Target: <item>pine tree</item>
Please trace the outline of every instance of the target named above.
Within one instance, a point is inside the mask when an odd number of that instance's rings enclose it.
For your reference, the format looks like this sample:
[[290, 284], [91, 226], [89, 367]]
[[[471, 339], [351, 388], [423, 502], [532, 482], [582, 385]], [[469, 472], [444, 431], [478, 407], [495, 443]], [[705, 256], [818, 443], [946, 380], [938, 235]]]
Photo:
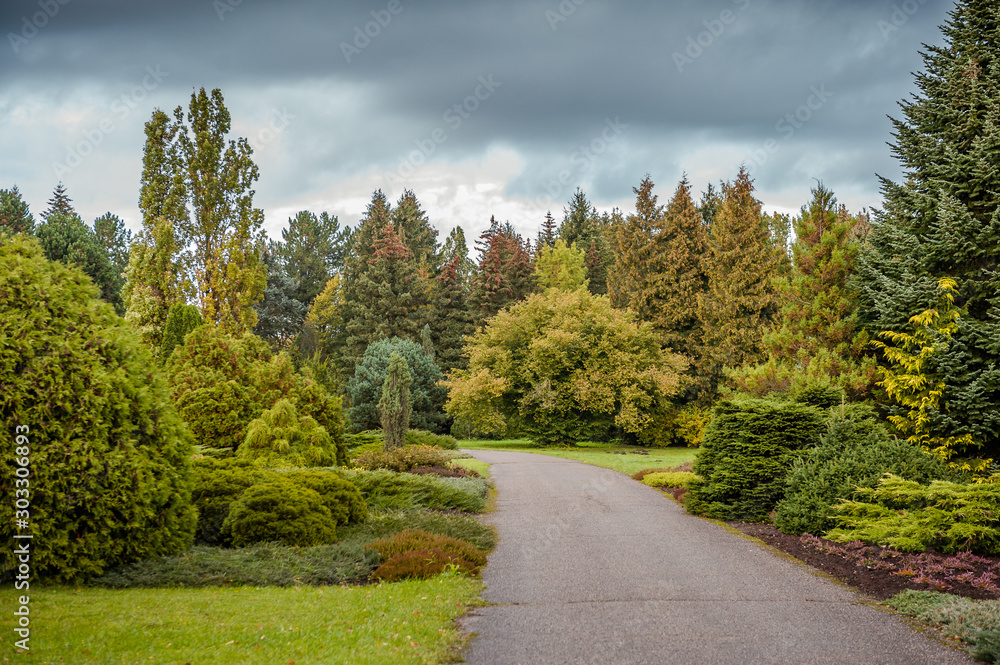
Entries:
[[331, 277], [343, 267], [346, 239], [346, 233], [341, 228], [337, 217], [324, 212], [317, 216], [309, 211], [301, 211], [294, 217], [288, 219], [288, 229], [282, 229], [282, 241], [270, 241], [269, 246], [284, 274], [297, 283], [296, 288], [289, 294], [306, 308], [322, 290]]
[[434, 310], [435, 324], [431, 329], [437, 362], [443, 373], [447, 374], [454, 369], [464, 369], [467, 365], [468, 360], [463, 354], [466, 336], [471, 335], [475, 329], [468, 301], [468, 286], [463, 280], [459, 270], [461, 262], [458, 256], [454, 256], [442, 269], [436, 280], [436, 297]]
[[424, 323], [426, 301], [418, 280], [417, 268], [410, 252], [391, 224], [386, 224], [373, 246], [371, 257], [355, 279], [355, 298], [351, 303], [345, 323], [347, 333], [345, 367], [352, 369], [359, 362], [369, 344], [377, 340], [396, 336], [406, 339], [418, 340], [420, 329]]
[[381, 396], [378, 405], [384, 437], [384, 444], [387, 451], [403, 446], [405, 434], [409, 427], [410, 415], [410, 393], [409, 389], [412, 379], [405, 359], [397, 352], [392, 352], [389, 363], [388, 374], [383, 384]]
[[961, 0], [942, 27], [946, 44], [928, 47], [922, 55], [925, 69], [915, 76], [919, 93], [901, 103], [903, 118], [893, 120], [895, 141], [891, 150], [901, 163], [906, 178], [901, 184], [882, 178], [884, 209], [875, 212], [868, 246], [860, 258], [861, 320], [873, 337], [882, 332], [906, 333], [911, 317], [934, 308], [939, 296], [938, 286], [941, 278], [952, 278], [956, 286], [955, 306], [964, 313], [943, 349], [927, 362], [926, 373], [945, 384], [937, 407], [926, 411], [928, 437], [941, 439], [969, 437], [973, 443], [955, 454], [995, 458], [1000, 455], [1000, 385], [996, 369], [1000, 352], [1000, 183], [1000, 165], [996, 146], [1000, 144], [1000, 7], [993, 0]]
[[129, 253], [129, 248], [132, 238], [132, 233], [117, 215], [108, 212], [95, 220], [93, 227], [96, 238], [105, 250], [112, 263], [123, 279], [128, 265]]
[[19, 190], [16, 185], [9, 189], [0, 189], [0, 234], [5, 232], [13, 234], [22, 233], [29, 235], [34, 234], [35, 222], [27, 204], [23, 199]]
[[698, 312], [704, 331], [704, 356], [707, 362], [706, 377], [713, 384], [718, 380], [724, 367], [734, 368], [746, 364], [759, 363], [763, 358], [762, 336], [765, 327], [771, 323], [777, 312], [778, 304], [773, 283], [780, 264], [780, 258], [771, 239], [767, 223], [761, 211], [761, 203], [754, 198], [752, 181], [745, 167], [741, 167], [736, 181], [724, 187], [724, 200], [712, 224], [708, 251], [705, 256], [704, 268], [708, 279], [708, 290], [698, 298]]
[[40, 215], [43, 220], [48, 221], [49, 217], [56, 215], [69, 216], [76, 215], [76, 212], [62, 182], [59, 182], [56, 187], [51, 198], [47, 202], [48, 208]]
[[768, 359], [765, 363], [736, 370], [729, 378], [737, 388], [759, 396], [772, 392], [795, 392], [808, 387], [838, 386], [853, 401], [868, 397], [876, 380], [874, 360], [868, 355], [869, 337], [857, 324], [857, 293], [850, 283], [861, 244], [857, 231], [864, 223], [863, 217], [849, 215], [843, 206], [838, 207], [833, 193], [821, 184], [812, 190], [813, 199], [794, 220], [795, 241], [792, 245], [791, 274], [776, 281], [777, 294], [782, 307], [774, 326], [765, 333], [762, 342]]
[[480, 253], [480, 261], [473, 280], [470, 298], [474, 321], [479, 325], [502, 309], [524, 298], [535, 289], [535, 281], [529, 244], [524, 242], [509, 223], [501, 224], [491, 217], [490, 226], [477, 240], [476, 245]]

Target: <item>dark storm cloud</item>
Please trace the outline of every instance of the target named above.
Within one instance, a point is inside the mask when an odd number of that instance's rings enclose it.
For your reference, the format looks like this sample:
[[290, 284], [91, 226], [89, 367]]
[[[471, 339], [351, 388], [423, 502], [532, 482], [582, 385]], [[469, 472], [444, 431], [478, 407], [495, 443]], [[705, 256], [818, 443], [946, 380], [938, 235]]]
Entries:
[[[141, 81], [145, 66], [159, 66], [169, 73], [154, 100], [165, 107], [181, 104], [194, 86], [222, 87], [235, 117], [259, 117], [284, 108], [294, 116], [285, 137], [298, 159], [283, 166], [279, 178], [286, 193], [302, 194], [321, 180], [351, 176], [366, 169], [393, 172], [438, 129], [446, 136], [426, 158], [458, 162], [484, 153], [490, 146], [505, 145], [523, 155], [525, 170], [508, 184], [510, 196], [547, 197], [553, 190], [544, 186], [568, 171], [574, 181], [559, 191], [556, 209], [581, 181], [595, 200], [622, 200], [646, 171], [669, 189], [698, 150], [716, 143], [741, 146], [720, 168], [733, 174], [741, 161], [750, 160], [761, 189], [798, 186], [807, 197], [812, 177], [824, 177], [828, 185], [865, 189], [876, 204], [875, 170], [895, 177], [896, 169], [884, 142], [890, 138], [886, 113], [897, 114], [895, 102], [913, 90], [909, 72], [920, 68], [919, 43], [941, 41], [937, 27], [952, 4], [938, 0], [814, 1], [731, 0], [666, 2], [576, 0], [501, 3], [407, 0], [360, 2], [264, 2], [260, 0], [183, 0], [171, 2], [19, 1], [3, 3], [0, 18], [9, 42], [0, 52], [0, 89], [50, 91], [54, 98], [86, 81], [106, 90], [106, 104]], [[595, 145], [608, 123], [617, 120], [628, 129], [593, 160], [581, 159], [580, 149]], [[58, 7], [30, 39], [16, 39], [45, 7]], [[481, 93], [483, 80], [495, 82], [485, 99]], [[262, 195], [278, 196], [261, 182]]]

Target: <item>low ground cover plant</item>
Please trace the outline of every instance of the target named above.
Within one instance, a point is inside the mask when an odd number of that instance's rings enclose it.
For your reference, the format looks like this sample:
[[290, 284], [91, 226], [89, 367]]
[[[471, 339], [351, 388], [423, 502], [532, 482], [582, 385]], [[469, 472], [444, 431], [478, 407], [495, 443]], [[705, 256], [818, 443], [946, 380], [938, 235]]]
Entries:
[[655, 487], [682, 488], [689, 488], [692, 483], [699, 477], [692, 472], [686, 472], [668, 471], [666, 472], [658, 472], [646, 474], [642, 480], [643, 484]]
[[362, 470], [336, 469], [336, 473], [356, 485], [364, 497], [370, 512], [425, 509], [434, 510], [458, 510], [466, 512], [480, 512], [485, 509], [488, 484], [485, 480], [472, 478], [443, 478], [432, 475], [421, 475], [383, 470], [366, 471]]
[[965, 551], [993, 555], [1000, 554], [1000, 484], [964, 484], [936, 480], [925, 486], [887, 473], [875, 488], [859, 490], [860, 500], [842, 502], [835, 507], [836, 519], [840, 526], [824, 534], [828, 539], [843, 542], [857, 541], [890, 546], [905, 552], [921, 552], [931, 548], [946, 553]]
[[449, 568], [453, 568], [468, 574], [477, 575], [486, 562], [486, 553], [470, 543], [453, 537], [420, 530], [407, 529], [390, 537], [373, 542], [368, 546], [379, 553], [383, 563], [371, 574], [374, 580], [393, 581], [409, 578], [425, 579], [436, 575]]
[[938, 592], [908, 590], [890, 599], [886, 604], [903, 614], [936, 626], [948, 637], [956, 638], [968, 645], [967, 649], [975, 658], [994, 663], [1000, 661], [1000, 600], [975, 600]]
[[406, 445], [387, 451], [369, 451], [356, 458], [355, 463], [359, 468], [367, 470], [384, 469], [400, 472], [405, 472], [417, 467], [436, 466], [447, 467], [450, 462], [450, 457], [439, 448], [422, 445]]

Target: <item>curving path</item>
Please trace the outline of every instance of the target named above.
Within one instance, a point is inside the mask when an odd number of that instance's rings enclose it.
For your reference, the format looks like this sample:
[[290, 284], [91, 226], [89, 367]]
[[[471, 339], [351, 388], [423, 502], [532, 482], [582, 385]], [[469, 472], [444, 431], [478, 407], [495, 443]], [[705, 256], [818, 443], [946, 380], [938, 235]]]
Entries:
[[973, 663], [967, 656], [921, 635], [893, 616], [867, 606], [859, 595], [811, 572], [806, 567], [708, 521], [690, 516], [669, 498], [616, 472], [550, 456], [498, 451], [468, 451], [489, 464], [498, 493], [494, 522], [501, 539], [484, 572], [489, 606], [478, 609], [463, 620], [463, 628], [476, 634], [464, 654], [471, 665], [530, 664], [747, 664], [782, 663], [805, 665], [814, 663], [899, 665]]

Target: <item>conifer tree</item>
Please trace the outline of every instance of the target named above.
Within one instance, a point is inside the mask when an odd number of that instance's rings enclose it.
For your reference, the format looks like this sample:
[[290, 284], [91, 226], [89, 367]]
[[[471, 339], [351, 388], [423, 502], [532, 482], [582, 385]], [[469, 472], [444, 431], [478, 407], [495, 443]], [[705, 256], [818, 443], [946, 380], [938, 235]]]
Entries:
[[702, 218], [703, 224], [709, 230], [722, 203], [725, 184], [721, 182], [718, 188], [709, 183], [706, 190], [702, 194], [702, 198], [698, 206], [698, 211]]
[[638, 188], [632, 188], [637, 197], [635, 213], [617, 219], [612, 225], [614, 261], [610, 282], [610, 293], [613, 305], [617, 308], [629, 307], [645, 321], [644, 315], [648, 316], [645, 293], [650, 274], [653, 240], [659, 228], [663, 211], [653, 191], [654, 184], [647, 173]]
[[613, 254], [607, 243], [603, 230], [603, 221], [582, 190], [578, 188], [569, 202], [569, 207], [564, 209], [564, 219], [558, 231], [558, 237], [563, 239], [568, 247], [575, 243], [589, 257], [586, 262], [588, 285], [590, 292], [598, 295], [607, 293], [607, 282], [608, 266], [613, 260]]
[[288, 220], [288, 229], [282, 229], [282, 241], [270, 241], [269, 246], [284, 274], [296, 282], [297, 287], [289, 294], [306, 308], [322, 290], [331, 277], [342, 268], [345, 254], [346, 234], [341, 228], [337, 217], [324, 212], [318, 216], [309, 211], [301, 211]]
[[392, 220], [396, 230], [419, 268], [428, 273], [436, 268], [438, 247], [437, 242], [437, 231], [430, 223], [414, 193], [407, 189], [401, 195], [391, 213]]
[[59, 182], [53, 192], [52, 196], [47, 202], [48, 208], [41, 214], [41, 218], [46, 221], [52, 216], [57, 215], [68, 216], [75, 215], [76, 212], [68, 195], [65, 187], [62, 182]]
[[463, 354], [466, 336], [472, 334], [475, 328], [468, 301], [468, 286], [464, 283], [459, 270], [461, 262], [458, 256], [454, 256], [442, 269], [436, 280], [436, 298], [434, 310], [435, 324], [431, 331], [436, 355], [436, 361], [445, 375], [454, 369], [464, 369], [467, 365], [467, 359]]
[[9, 189], [0, 189], [0, 233], [9, 233], [13, 234], [22, 233], [29, 235], [34, 234], [35, 222], [27, 204], [23, 199], [17, 185]]
[[105, 250], [110, 260], [123, 279], [128, 265], [129, 247], [132, 237], [131, 231], [125, 226], [124, 221], [114, 214], [108, 212], [94, 221], [93, 230], [98, 241]]
[[956, 329], [924, 368], [928, 375], [939, 377], [944, 384], [938, 405], [926, 412], [926, 436], [937, 439], [969, 437], [972, 443], [954, 454], [997, 458], [1000, 454], [1000, 381], [997, 374], [1000, 357], [1000, 169], [997, 150], [1000, 137], [1000, 7], [992, 0], [961, 0], [943, 27], [944, 46], [929, 46], [923, 54], [924, 70], [916, 75], [918, 93], [901, 103], [903, 119], [894, 119], [893, 153], [899, 160], [906, 178], [899, 184], [883, 177], [884, 209], [875, 212], [868, 246], [860, 258], [861, 320], [872, 336], [882, 332], [907, 333], [911, 317], [935, 308], [941, 278], [955, 280], [955, 306], [962, 311]]
[[736, 370], [729, 378], [737, 388], [759, 396], [772, 392], [798, 391], [804, 388], [835, 386], [843, 390], [851, 401], [868, 397], [877, 378], [873, 358], [866, 352], [869, 346], [869, 335], [859, 328], [857, 321], [857, 293], [850, 282], [861, 245], [857, 231], [864, 223], [863, 217], [850, 215], [843, 206], [838, 207], [833, 193], [821, 184], [812, 190], [813, 199], [794, 220], [795, 241], [792, 245], [791, 274], [774, 282], [782, 308], [774, 325], [764, 334], [762, 342], [767, 356], [766, 362]]
[[552, 288], [567, 290], [574, 290], [587, 287], [586, 268], [586, 256], [575, 244], [568, 246], [562, 238], [558, 238], [552, 247], [543, 247], [537, 259], [535, 267], [535, 277], [540, 289], [545, 290]]
[[470, 298], [474, 319], [477, 326], [504, 308], [522, 299], [531, 293], [535, 287], [534, 274], [529, 246], [509, 223], [501, 224], [491, 217], [490, 226], [475, 243], [481, 255], [478, 269], [473, 278]]
[[160, 362], [166, 364], [176, 347], [183, 344], [185, 336], [204, 322], [196, 306], [176, 303], [170, 309], [166, 320], [160, 354]]
[[405, 434], [409, 427], [410, 415], [410, 392], [409, 387], [412, 380], [406, 361], [399, 353], [394, 351], [390, 357], [388, 373], [382, 387], [381, 397], [378, 404], [384, 438], [384, 444], [387, 451], [403, 446]]
[[552, 247], [555, 243], [558, 233], [554, 218], [550, 211], [546, 211], [545, 220], [543, 223], [536, 242], [536, 257], [544, 247]]
[[420, 329], [424, 323], [426, 299], [419, 283], [416, 266], [411, 253], [391, 224], [386, 224], [373, 246], [371, 256], [354, 279], [354, 296], [345, 319], [346, 337], [345, 366], [351, 370], [360, 360], [369, 344], [379, 339], [397, 336], [405, 339], [418, 340]]
[[91, 278], [100, 291], [101, 298], [114, 306], [119, 314], [125, 313], [121, 298], [122, 280], [119, 272], [111, 262], [106, 251], [90, 228], [74, 213], [50, 212], [45, 221], [34, 230], [47, 259], [54, 261], [59, 261], [68, 266], [77, 266]]
[[456, 226], [448, 235], [441, 249], [442, 267], [448, 265], [453, 259], [458, 258], [456, 269], [462, 284], [468, 289], [471, 278], [476, 269], [476, 263], [470, 259], [465, 233], [461, 226]]
[[704, 268], [708, 279], [707, 291], [698, 297], [698, 311], [704, 331], [704, 356], [707, 362], [707, 379], [715, 384], [724, 368], [759, 362], [763, 359], [762, 335], [777, 313], [778, 305], [773, 282], [780, 264], [780, 258], [771, 239], [766, 220], [762, 214], [760, 201], [754, 199], [752, 181], [745, 167], [741, 167], [736, 180], [725, 187], [723, 202], [712, 223], [708, 251], [705, 256]]

